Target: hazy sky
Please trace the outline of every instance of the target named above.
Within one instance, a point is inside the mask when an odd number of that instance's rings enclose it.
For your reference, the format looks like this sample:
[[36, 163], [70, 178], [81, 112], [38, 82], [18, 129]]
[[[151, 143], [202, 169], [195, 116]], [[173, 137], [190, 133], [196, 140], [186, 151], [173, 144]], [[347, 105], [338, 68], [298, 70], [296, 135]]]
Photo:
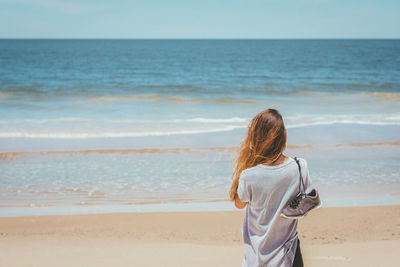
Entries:
[[400, 0], [210, 0], [79, 0], [0, 0], [0, 38], [400, 38]]

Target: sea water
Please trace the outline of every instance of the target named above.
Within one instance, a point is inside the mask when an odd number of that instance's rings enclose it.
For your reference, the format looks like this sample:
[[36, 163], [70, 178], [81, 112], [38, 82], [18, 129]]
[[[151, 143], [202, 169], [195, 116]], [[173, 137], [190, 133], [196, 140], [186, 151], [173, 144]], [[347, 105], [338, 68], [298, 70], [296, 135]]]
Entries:
[[276, 108], [283, 115], [288, 132], [287, 155], [303, 157], [307, 160], [311, 179], [327, 206], [400, 204], [400, 40], [0, 40], [0, 215], [19, 215], [44, 212], [49, 214], [130, 210], [144, 211], [229, 209], [234, 207], [227, 200], [237, 148], [245, 136], [248, 123], [255, 114], [267, 108]]

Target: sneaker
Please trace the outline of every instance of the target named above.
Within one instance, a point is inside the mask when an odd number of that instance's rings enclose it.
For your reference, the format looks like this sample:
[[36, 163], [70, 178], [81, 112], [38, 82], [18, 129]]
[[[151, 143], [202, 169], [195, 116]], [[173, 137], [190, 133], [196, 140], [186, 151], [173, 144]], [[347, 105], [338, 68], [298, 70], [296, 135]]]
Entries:
[[321, 207], [321, 203], [318, 192], [314, 189], [312, 189], [310, 193], [306, 194], [302, 193], [299, 193], [283, 211], [282, 210], [281, 216], [288, 219], [296, 219], [304, 217], [310, 210], [315, 209]]

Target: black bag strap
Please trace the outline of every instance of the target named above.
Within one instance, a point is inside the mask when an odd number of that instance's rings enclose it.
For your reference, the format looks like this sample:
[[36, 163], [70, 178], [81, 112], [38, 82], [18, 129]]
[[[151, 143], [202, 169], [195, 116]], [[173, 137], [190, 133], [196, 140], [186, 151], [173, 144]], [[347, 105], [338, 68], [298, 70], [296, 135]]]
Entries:
[[302, 192], [301, 190], [301, 186], [303, 186], [303, 194], [305, 190], [305, 188], [304, 181], [302, 176], [301, 167], [298, 159], [296, 158], [298, 157], [294, 157], [295, 160], [298, 166], [299, 172], [299, 180], [300, 178], [299, 185], [299, 193], [301, 193]]

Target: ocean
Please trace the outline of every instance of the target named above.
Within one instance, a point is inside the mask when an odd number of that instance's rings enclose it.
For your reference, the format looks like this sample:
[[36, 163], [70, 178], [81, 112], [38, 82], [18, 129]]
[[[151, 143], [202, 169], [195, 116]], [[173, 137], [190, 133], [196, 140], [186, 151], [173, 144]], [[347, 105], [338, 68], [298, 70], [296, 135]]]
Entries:
[[326, 206], [383, 205], [400, 204], [400, 40], [10, 40], [2, 39], [0, 43], [0, 216], [14, 216], [34, 214], [61, 214], [124, 211], [143, 211], [234, 210], [232, 203], [227, 202], [234, 162], [238, 146], [245, 135], [248, 123], [255, 114], [267, 108], [277, 108], [283, 116], [288, 132], [287, 155], [307, 159], [311, 179]]

